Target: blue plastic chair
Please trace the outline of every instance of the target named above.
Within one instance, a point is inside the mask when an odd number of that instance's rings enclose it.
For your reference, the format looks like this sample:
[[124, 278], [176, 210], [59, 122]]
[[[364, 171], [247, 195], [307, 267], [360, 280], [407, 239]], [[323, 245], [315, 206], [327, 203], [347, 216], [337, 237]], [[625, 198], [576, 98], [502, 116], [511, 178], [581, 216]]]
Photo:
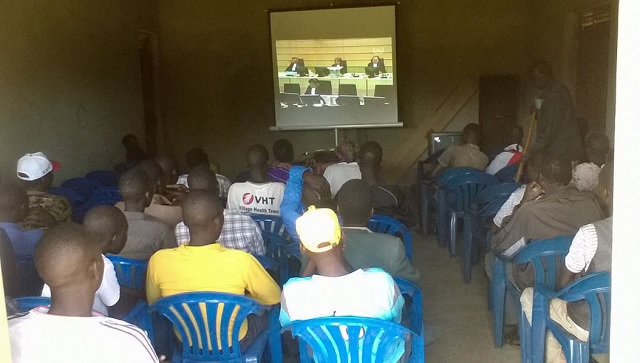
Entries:
[[496, 178], [488, 174], [481, 172], [458, 176], [450, 179], [443, 186], [446, 205], [446, 214], [449, 218], [449, 250], [450, 256], [455, 256], [456, 252], [457, 234], [457, 220], [464, 217], [472, 207], [472, 204], [475, 200], [477, 195], [490, 186], [498, 183]]
[[409, 322], [409, 328], [420, 338], [412, 341], [412, 352], [411, 361], [420, 362], [425, 362], [425, 341], [424, 332], [423, 309], [423, 301], [422, 290], [415, 284], [405, 279], [398, 277], [393, 278], [404, 297], [406, 302], [410, 299], [411, 303], [409, 308], [407, 310]]
[[497, 172], [496, 172], [494, 176], [498, 179], [500, 183], [511, 183], [515, 182], [515, 178], [520, 165], [520, 162], [514, 164], [506, 166], [501, 169]]
[[516, 306], [520, 307], [520, 298], [521, 292], [507, 279], [506, 270], [512, 264], [521, 264], [532, 263], [535, 271], [535, 284], [545, 285], [551, 289], [555, 289], [557, 272], [557, 259], [563, 259], [568, 252], [573, 236], [561, 236], [542, 240], [532, 241], [511, 257], [496, 256], [493, 268], [493, 278], [490, 286], [491, 290], [490, 297], [493, 312], [494, 342], [496, 348], [501, 348], [504, 343], [504, 316], [507, 293], [514, 299]]
[[113, 263], [118, 283], [122, 286], [136, 290], [144, 293], [145, 289], [145, 280], [148, 261], [131, 259], [112, 254], [105, 256]]
[[61, 183], [60, 187], [70, 189], [76, 192], [81, 195], [87, 200], [89, 200], [95, 188], [95, 187], [88, 179], [84, 178], [71, 178]]
[[373, 232], [389, 234], [400, 238], [403, 242], [407, 258], [411, 261], [412, 259], [412, 240], [411, 231], [402, 223], [390, 217], [378, 215], [373, 215], [368, 224], [368, 228]]
[[268, 257], [259, 255], [253, 255], [263, 267], [266, 270], [277, 272], [278, 270], [278, 263], [274, 260]]
[[[384, 362], [385, 355], [401, 340], [405, 343], [411, 339], [420, 339], [412, 331], [398, 324], [380, 319], [349, 316], [345, 317], [326, 317], [307, 320], [295, 321], [283, 328], [283, 332], [290, 331], [294, 337], [299, 337], [300, 357], [302, 363], [312, 362], [323, 363], [349, 362], [354, 363]], [[316, 360], [309, 355], [308, 345], [311, 349]]]
[[[554, 292], [544, 285], [537, 285], [534, 289], [534, 296], [532, 320], [533, 324], [529, 324], [525, 314], [521, 312], [520, 322], [521, 326], [521, 349], [524, 362], [544, 362], [546, 333], [547, 328], [560, 343], [568, 363], [589, 363], [592, 354], [609, 353], [610, 303], [610, 295], [611, 275], [608, 271], [588, 275], [574, 282], [558, 292]], [[549, 317], [549, 303], [554, 297], [566, 301], [573, 301], [586, 300], [590, 310], [589, 342], [580, 341], [566, 331]]]
[[20, 312], [27, 312], [37, 307], [42, 306], [49, 306], [51, 303], [51, 297], [33, 296], [24, 297], [16, 298], [14, 300], [19, 308]]
[[87, 201], [87, 198], [81, 194], [71, 189], [60, 187], [53, 187], [49, 189], [49, 193], [65, 197], [70, 204], [73, 209], [79, 207]]
[[283, 248], [292, 243], [283, 236], [275, 232], [267, 231], [263, 231], [262, 235], [266, 248], [266, 256], [271, 259], [277, 261], [278, 265], [277, 270], [279, 273], [279, 281], [282, 286], [289, 278], [289, 263], [287, 255], [283, 252]]
[[[444, 183], [450, 179], [457, 176], [462, 175], [481, 172], [477, 169], [468, 167], [461, 167], [457, 168], [448, 168], [439, 173], [433, 182], [425, 181], [421, 183], [421, 224], [423, 236], [428, 234], [428, 221], [430, 205], [434, 205], [437, 211], [436, 227], [438, 228], [441, 217], [441, 212], [444, 214], [444, 209], [441, 211], [439, 200], [443, 200], [440, 194], [440, 190]], [[438, 229], [438, 242], [440, 243], [441, 239], [440, 232]], [[444, 240], [444, 236], [442, 236], [442, 240]]]
[[120, 175], [116, 172], [108, 170], [96, 170], [86, 174], [85, 177], [97, 187], [118, 187], [119, 183], [119, 179]]
[[268, 309], [249, 297], [225, 293], [213, 292], [190, 292], [162, 298], [150, 306], [150, 310], [165, 316], [172, 324], [181, 342], [173, 341], [176, 347], [182, 346], [182, 350], [174, 349], [172, 362], [259, 362], [263, 354], [268, 339], [273, 361], [282, 361], [282, 353], [278, 333], [277, 308], [271, 309], [270, 320], [270, 327], [259, 335], [244, 352], [240, 352], [240, 328], [242, 324], [250, 314], [260, 315], [266, 313]]
[[465, 283], [470, 283], [471, 279], [471, 266], [476, 259], [479, 251], [475, 236], [486, 236], [483, 245], [485, 249], [489, 249], [489, 244], [491, 237], [491, 228], [487, 227], [487, 222], [495, 215], [514, 190], [515, 190], [521, 185], [517, 183], [493, 184], [486, 188], [477, 195], [469, 210], [464, 213], [463, 234], [463, 242], [462, 246], [463, 252], [463, 278]]
[[252, 214], [251, 217], [259, 226], [262, 231], [267, 232], [275, 233], [288, 239], [291, 238], [285, 227], [282, 218], [278, 216], [266, 215], [256, 214]]

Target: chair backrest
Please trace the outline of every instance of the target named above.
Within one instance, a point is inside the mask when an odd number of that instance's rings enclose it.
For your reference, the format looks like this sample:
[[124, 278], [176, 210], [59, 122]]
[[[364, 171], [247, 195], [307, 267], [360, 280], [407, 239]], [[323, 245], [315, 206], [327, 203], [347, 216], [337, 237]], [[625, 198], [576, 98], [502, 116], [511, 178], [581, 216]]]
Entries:
[[253, 255], [263, 267], [266, 270], [268, 270], [276, 272], [278, 269], [278, 265], [276, 261], [266, 256], [258, 255]]
[[449, 181], [449, 180], [458, 176], [479, 173], [483, 172], [475, 168], [467, 167], [457, 167], [455, 168], [447, 168], [440, 172], [435, 179], [434, 184], [436, 187], [442, 186]]
[[61, 183], [61, 187], [73, 190], [78, 193], [84, 197], [88, 200], [93, 192], [95, 188], [94, 184], [90, 182], [87, 178], [71, 178]]
[[355, 84], [340, 84], [339, 87], [339, 95], [346, 95], [357, 96], [357, 89]]
[[151, 306], [151, 310], [156, 311], [169, 319], [178, 333], [182, 344], [182, 358], [186, 360], [203, 361], [227, 361], [240, 359], [241, 355], [239, 340], [240, 329], [249, 314], [262, 314], [266, 309], [253, 299], [243, 296], [233, 294], [214, 292], [191, 292], [171, 296], [160, 299]]
[[288, 232], [287, 232], [283, 222], [282, 218], [278, 216], [258, 214], [252, 214], [251, 217], [258, 225], [262, 231], [274, 233], [284, 237], [287, 240], [290, 236]]
[[281, 255], [281, 249], [291, 242], [281, 235], [275, 232], [267, 231], [262, 231], [262, 237], [265, 244], [266, 250], [265, 255], [273, 259], [278, 260]]
[[284, 88], [283, 88], [285, 93], [293, 93], [300, 94], [301, 92], [300, 84], [294, 83], [286, 83], [288, 84], [284, 84]]
[[560, 292], [558, 298], [567, 301], [573, 301], [586, 300], [589, 307], [590, 313], [589, 345], [591, 350], [599, 353], [608, 351], [609, 345], [610, 323], [611, 299], [610, 295], [611, 291], [611, 272], [600, 272], [583, 277], [567, 287]]
[[478, 212], [480, 216], [486, 217], [495, 215], [513, 192], [522, 185], [519, 183], [503, 183], [501, 184], [495, 184], [489, 186], [477, 195], [474, 204], [474, 209]]
[[19, 308], [20, 312], [26, 312], [31, 310], [34, 308], [41, 306], [49, 306], [51, 303], [51, 297], [33, 296], [29, 296], [25, 297], [15, 298], [14, 300]]
[[296, 321], [284, 327], [282, 331], [291, 331], [294, 337], [300, 337], [300, 357], [302, 362], [310, 362], [307, 345], [311, 348], [316, 362], [321, 363], [344, 362], [356, 363], [360, 362], [365, 363], [371, 362], [380, 363], [393, 359], [398, 360], [400, 356], [391, 356], [395, 353], [402, 353], [401, 345], [408, 341], [411, 336], [415, 339], [419, 339], [412, 331], [398, 324], [380, 319], [348, 316], [350, 317], [329, 317], [306, 320]]
[[86, 174], [85, 177], [97, 187], [118, 187], [119, 179], [120, 175], [114, 171], [106, 170], [96, 170]]
[[375, 88], [374, 92], [374, 96], [379, 97], [388, 97], [392, 95], [393, 94], [394, 86], [390, 85], [376, 85]]
[[319, 87], [318, 87], [321, 94], [326, 95], [332, 95], [333, 92], [332, 87], [331, 81], [329, 81], [319, 80]]
[[568, 252], [574, 236], [560, 236], [542, 240], [532, 241], [510, 258], [508, 261], [514, 264], [521, 264], [532, 263], [535, 271], [535, 282], [543, 284], [551, 288], [555, 288], [556, 284], [556, 278], [558, 275], [558, 263], [563, 263], [563, 258]]
[[144, 260], [139, 260], [131, 259], [115, 255], [107, 255], [107, 258], [113, 263], [118, 283], [122, 286], [141, 291], [144, 291], [145, 287], [145, 279], [148, 261]]
[[403, 296], [411, 298], [411, 305], [408, 310], [409, 317], [411, 326], [410, 327], [416, 334], [421, 335], [423, 328], [423, 308], [422, 301], [423, 303], [422, 290], [417, 285], [405, 279], [398, 277], [394, 277], [395, 282]]
[[405, 252], [409, 260], [412, 260], [412, 240], [411, 231], [402, 223], [390, 217], [379, 215], [373, 215], [368, 223], [368, 227], [372, 232], [383, 233], [393, 235], [402, 239], [405, 248]]
[[[497, 179], [493, 176], [482, 172], [472, 173], [457, 176], [448, 180], [444, 185], [445, 190], [449, 201], [448, 205], [458, 211], [470, 210], [472, 208], [472, 204], [476, 199], [477, 195], [488, 187], [498, 183]], [[449, 195], [453, 195], [455, 199], [450, 199]]]

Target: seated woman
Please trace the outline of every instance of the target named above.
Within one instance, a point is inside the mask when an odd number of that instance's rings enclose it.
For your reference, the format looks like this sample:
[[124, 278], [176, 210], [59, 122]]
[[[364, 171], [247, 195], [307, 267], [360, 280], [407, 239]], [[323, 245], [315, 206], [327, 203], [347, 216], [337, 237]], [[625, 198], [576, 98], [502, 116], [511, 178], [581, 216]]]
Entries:
[[378, 56], [373, 56], [367, 66], [367, 67], [376, 68], [378, 69], [380, 73], [386, 73], [386, 69], [384, 63], [384, 59], [383, 59]]
[[346, 61], [344, 61], [341, 57], [337, 57], [334, 59], [334, 63], [330, 66], [333, 67], [341, 66], [340, 73], [343, 74], [347, 73], [347, 68]]

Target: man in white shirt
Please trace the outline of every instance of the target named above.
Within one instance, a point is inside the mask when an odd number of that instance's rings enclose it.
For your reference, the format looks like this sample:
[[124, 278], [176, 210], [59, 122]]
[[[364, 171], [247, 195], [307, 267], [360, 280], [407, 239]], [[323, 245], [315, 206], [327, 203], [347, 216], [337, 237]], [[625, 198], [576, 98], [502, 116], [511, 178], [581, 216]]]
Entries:
[[492, 160], [485, 170], [485, 172], [491, 175], [495, 175], [499, 171], [505, 167], [520, 162], [523, 156], [523, 148], [521, 145], [523, 134], [523, 130], [520, 125], [516, 125], [511, 128], [507, 140], [508, 146]]
[[227, 202], [228, 209], [235, 209], [245, 214], [255, 214], [280, 215], [280, 206], [284, 192], [285, 186], [283, 183], [275, 182], [270, 182], [268, 175], [268, 166], [269, 157], [268, 150], [262, 145], [254, 145], [247, 151], [247, 161], [249, 169], [249, 180], [245, 182], [231, 184], [229, 191]]
[[332, 199], [335, 198], [341, 187], [348, 181], [354, 179], [361, 179], [361, 172], [357, 162], [355, 162], [356, 148], [354, 144], [349, 140], [345, 140], [344, 142], [340, 143], [336, 149], [336, 153], [340, 159], [339, 163], [328, 166], [325, 170], [323, 175], [330, 185]]
[[98, 313], [91, 311], [95, 295], [102, 281], [104, 264], [101, 254], [100, 245], [84, 227], [74, 224], [64, 224], [53, 228], [37, 243], [35, 254], [35, 262], [39, 274], [52, 290], [51, 307], [38, 307], [25, 314], [12, 316], [8, 321], [13, 363], [66, 362], [159, 362], [145, 332], [135, 326], [119, 320], [105, 317]]

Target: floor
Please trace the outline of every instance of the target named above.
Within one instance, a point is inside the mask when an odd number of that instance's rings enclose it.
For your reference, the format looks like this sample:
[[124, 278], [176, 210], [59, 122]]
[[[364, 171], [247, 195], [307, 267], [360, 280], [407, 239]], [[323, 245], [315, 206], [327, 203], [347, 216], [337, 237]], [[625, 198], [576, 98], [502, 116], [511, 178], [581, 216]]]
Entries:
[[460, 259], [456, 257], [450, 259], [446, 249], [438, 247], [435, 237], [431, 235], [426, 238], [415, 229], [413, 235], [414, 264], [421, 272], [420, 286], [423, 290], [425, 319], [431, 325], [434, 332], [434, 343], [427, 348], [426, 361], [430, 363], [468, 362], [479, 363], [508, 363], [521, 361], [519, 347], [506, 345], [501, 349], [494, 348], [492, 322], [492, 316], [487, 306], [487, 281], [481, 263], [473, 268], [472, 282], [468, 285], [463, 284]]

